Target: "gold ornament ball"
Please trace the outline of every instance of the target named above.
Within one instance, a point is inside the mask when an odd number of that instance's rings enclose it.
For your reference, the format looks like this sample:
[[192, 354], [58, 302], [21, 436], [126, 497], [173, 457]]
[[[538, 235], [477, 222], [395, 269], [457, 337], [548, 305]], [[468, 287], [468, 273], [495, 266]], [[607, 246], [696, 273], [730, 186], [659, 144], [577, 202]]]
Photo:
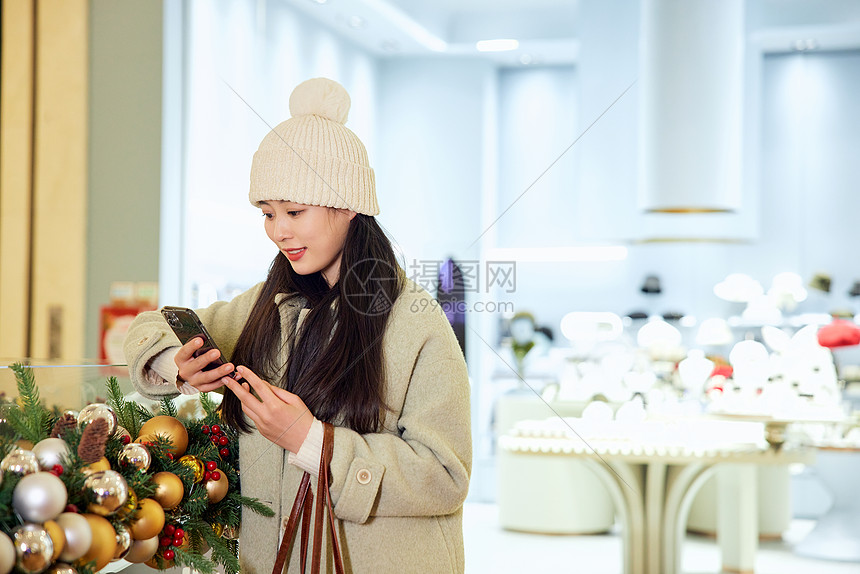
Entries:
[[101, 570], [111, 561], [116, 551], [116, 533], [110, 522], [102, 516], [87, 513], [82, 515], [87, 521], [90, 527], [92, 534], [92, 542], [88, 551], [79, 559], [78, 564], [82, 565], [92, 561], [96, 562], [95, 571]]
[[148, 498], [139, 501], [139, 506], [136, 519], [131, 523], [131, 531], [132, 537], [136, 540], [148, 539], [159, 534], [163, 528], [165, 523], [165, 517], [163, 508], [155, 499]]
[[92, 474], [92, 473], [111, 469], [110, 463], [106, 457], [103, 457], [97, 461], [85, 466], [81, 468], [82, 473], [86, 475]]
[[214, 504], [219, 502], [225, 498], [228, 492], [228, 480], [225, 472], [221, 472], [218, 481], [210, 480], [206, 482], [206, 488], [208, 497], [210, 503]]
[[53, 543], [54, 550], [51, 561], [53, 562], [57, 560], [65, 547], [65, 534], [61, 526], [56, 522], [52, 520], [49, 520], [43, 523], [43, 527], [47, 532]]
[[190, 455], [185, 455], [179, 458], [178, 462], [183, 465], [191, 469], [193, 473], [193, 480], [196, 484], [203, 480], [205, 469], [203, 462], [197, 457]]
[[129, 549], [124, 558], [127, 561], [131, 563], [143, 563], [153, 557], [159, 548], [159, 538], [157, 535], [150, 538], [141, 540], [133, 539]]
[[224, 530], [224, 525], [223, 525], [219, 523], [213, 523], [212, 525], [213, 533], [214, 531], [216, 537], [221, 537]]
[[129, 551], [133, 541], [129, 530], [123, 526], [119, 526], [116, 530], [116, 542], [117, 544], [115, 553], [113, 557], [112, 561], [116, 561], [124, 558]]
[[67, 564], [60, 563], [53, 565], [48, 571], [47, 569], [46, 574], [78, 574], [77, 570], [71, 566]]
[[152, 498], [154, 498], [165, 510], [171, 510], [180, 504], [184, 495], [184, 487], [180, 478], [173, 473], [164, 471], [155, 474], [152, 479], [157, 484], [157, 488]]
[[128, 498], [126, 504], [117, 512], [117, 516], [122, 518], [126, 516], [137, 508], [138, 504], [138, 498], [135, 491], [129, 487], [128, 492]]
[[139, 436], [135, 442], [154, 441], [156, 436], [163, 436], [171, 442], [171, 446], [168, 450], [175, 456], [179, 456], [185, 453], [188, 445], [188, 435], [187, 431], [180, 421], [174, 417], [163, 415], [159, 415], [152, 418], [145, 422], [140, 429]]

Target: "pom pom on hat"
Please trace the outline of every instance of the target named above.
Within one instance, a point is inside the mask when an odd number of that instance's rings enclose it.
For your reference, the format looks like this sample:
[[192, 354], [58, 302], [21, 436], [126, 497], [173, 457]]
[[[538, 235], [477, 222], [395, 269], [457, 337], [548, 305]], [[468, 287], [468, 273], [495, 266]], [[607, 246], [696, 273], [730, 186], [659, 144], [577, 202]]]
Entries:
[[349, 95], [339, 83], [326, 78], [313, 78], [298, 85], [293, 91], [289, 100], [289, 107], [292, 117], [298, 117], [306, 115], [317, 115], [342, 124], [346, 123], [351, 102]]

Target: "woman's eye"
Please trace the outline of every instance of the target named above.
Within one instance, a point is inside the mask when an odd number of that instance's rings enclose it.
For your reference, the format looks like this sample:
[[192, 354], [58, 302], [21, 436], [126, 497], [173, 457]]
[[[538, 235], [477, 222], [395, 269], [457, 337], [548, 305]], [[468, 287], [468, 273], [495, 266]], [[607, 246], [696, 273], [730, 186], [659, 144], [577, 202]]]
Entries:
[[301, 213], [303, 211], [299, 210], [297, 211], [290, 211], [286, 212], [291, 216], [294, 217]]
[[262, 216], [266, 219], [271, 219], [273, 218], [273, 214], [271, 213], [263, 213]]

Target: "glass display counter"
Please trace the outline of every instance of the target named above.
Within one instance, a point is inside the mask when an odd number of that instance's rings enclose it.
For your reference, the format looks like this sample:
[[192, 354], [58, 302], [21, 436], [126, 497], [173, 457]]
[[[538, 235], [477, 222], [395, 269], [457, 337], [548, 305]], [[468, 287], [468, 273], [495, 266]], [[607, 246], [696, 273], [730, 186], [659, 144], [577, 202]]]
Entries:
[[51, 408], [78, 410], [89, 403], [102, 402], [106, 399], [106, 382], [109, 377], [115, 377], [124, 393], [129, 394], [134, 392], [126, 365], [88, 359], [77, 361], [53, 361], [37, 359], [0, 359], [0, 392], [7, 402], [18, 396], [15, 374], [9, 366], [19, 363], [32, 368], [40, 396], [46, 407]]

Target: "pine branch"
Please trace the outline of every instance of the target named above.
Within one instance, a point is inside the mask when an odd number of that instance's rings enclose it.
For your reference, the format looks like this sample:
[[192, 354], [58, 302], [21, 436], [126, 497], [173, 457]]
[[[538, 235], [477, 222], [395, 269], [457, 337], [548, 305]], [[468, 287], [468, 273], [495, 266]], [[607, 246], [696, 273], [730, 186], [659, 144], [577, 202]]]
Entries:
[[171, 416], [172, 417], [177, 417], [177, 410], [176, 406], [171, 398], [164, 397], [161, 401], [160, 407], [161, 415]]
[[189, 567], [202, 574], [213, 574], [215, 571], [213, 563], [203, 557], [200, 553], [189, 549], [183, 550], [179, 548], [174, 548], [175, 553], [174, 560], [176, 565]]
[[215, 417], [217, 414], [218, 405], [213, 402], [208, 392], [204, 392], [199, 394], [199, 398], [202, 409], [203, 408], [206, 418]]
[[50, 424], [46, 425], [46, 414], [50, 417], [50, 412], [41, 403], [38, 387], [36, 385], [32, 369], [19, 363], [15, 363], [9, 367], [14, 372], [21, 405], [20, 409], [8, 409], [7, 418], [9, 424], [18, 435], [22, 438], [35, 444], [47, 437], [50, 430]]
[[205, 540], [212, 550], [211, 559], [216, 563], [222, 565], [228, 574], [238, 574], [240, 569], [238, 559], [238, 548], [236, 542], [216, 535], [210, 526], [204, 522], [197, 522], [188, 523]]
[[255, 513], [265, 517], [270, 517], [274, 516], [274, 511], [265, 504], [256, 499], [244, 496], [235, 492], [228, 493], [228, 497], [232, 500]]

